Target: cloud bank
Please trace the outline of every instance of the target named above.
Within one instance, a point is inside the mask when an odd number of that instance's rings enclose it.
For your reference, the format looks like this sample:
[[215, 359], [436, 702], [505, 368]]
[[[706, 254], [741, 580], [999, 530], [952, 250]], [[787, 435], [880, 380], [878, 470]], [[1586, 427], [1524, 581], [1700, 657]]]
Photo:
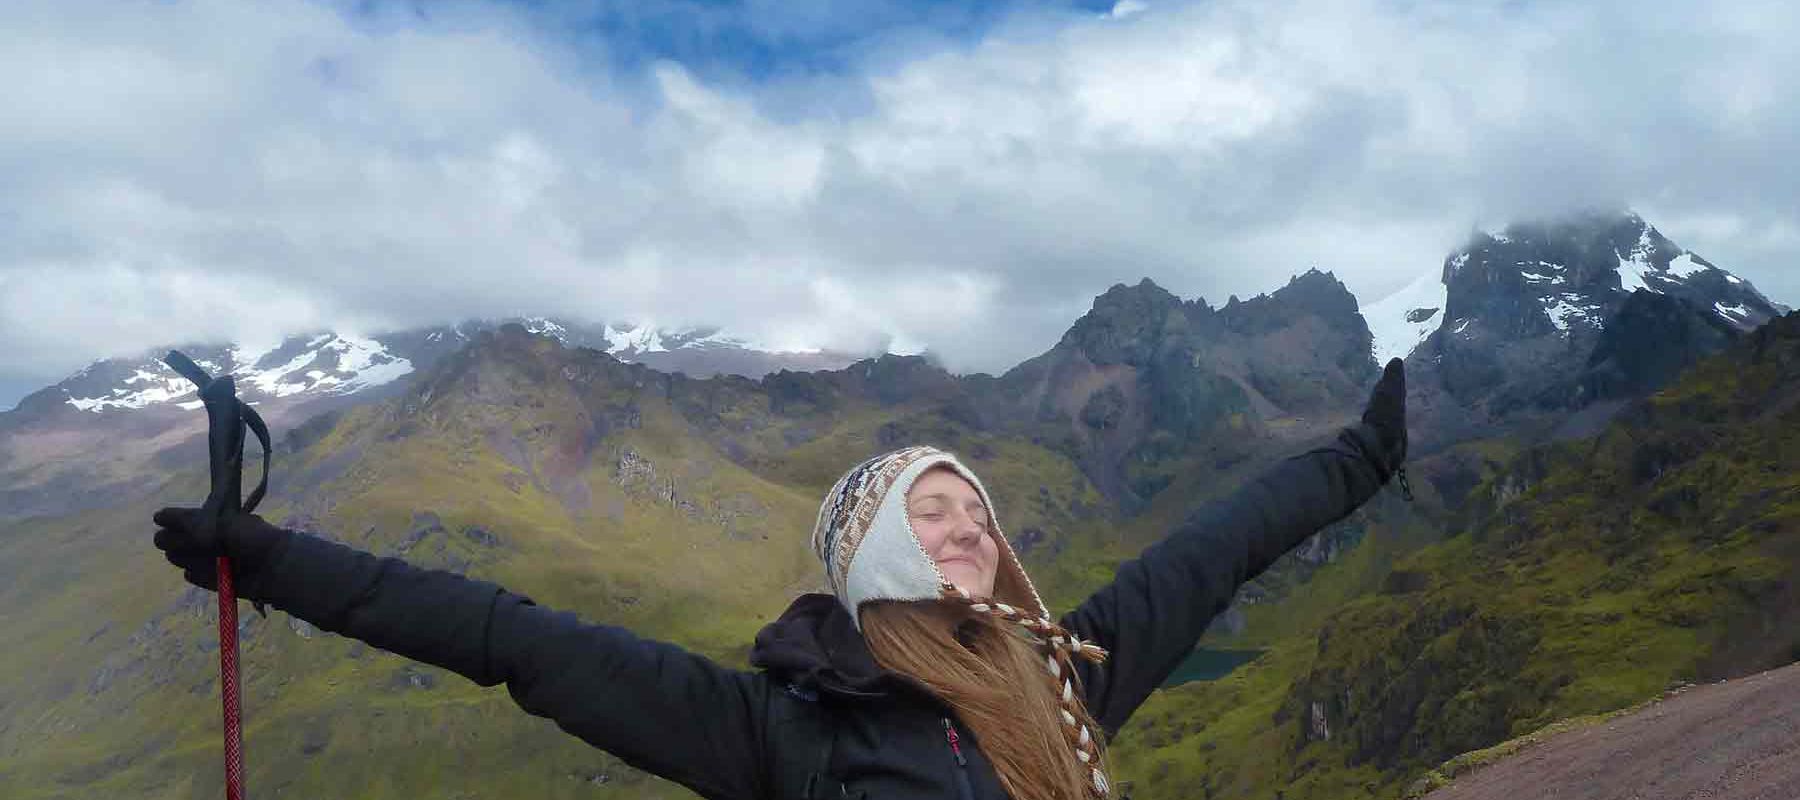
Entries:
[[96, 358], [197, 339], [260, 340], [320, 326], [370, 332], [474, 316], [533, 314], [723, 326], [774, 346], [931, 349], [953, 369], [998, 371], [1047, 348], [1106, 286], [1148, 276], [1181, 295], [1212, 300], [1272, 290], [1310, 266], [1334, 271], [1368, 304], [1434, 267], [1474, 226], [1592, 206], [1635, 208], [1672, 239], [1757, 283], [1772, 299], [1800, 306], [1800, 109], [1781, 87], [1800, 84], [1800, 13], [1786, 3], [1729, 2], [1675, 9], [1637, 4], [1306, 2], [1117, 3], [1108, 10], [1013, 8], [997, 16], [934, 5], [936, 28], [876, 2], [860, 17], [805, 3], [737, 5], [730, 35], [707, 39], [707, 20], [659, 32], [686, 60], [657, 59], [642, 20], [583, 29], [582, 16], [483, 3], [354, 11], [333, 4], [193, 2], [16, 3], [0, 13], [0, 261], [0, 386], [44, 386]]

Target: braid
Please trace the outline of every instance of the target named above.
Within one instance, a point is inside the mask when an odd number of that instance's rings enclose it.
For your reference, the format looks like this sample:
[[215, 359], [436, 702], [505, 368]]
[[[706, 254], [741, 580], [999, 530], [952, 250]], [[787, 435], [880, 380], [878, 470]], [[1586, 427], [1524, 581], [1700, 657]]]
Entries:
[[1090, 780], [1088, 792], [1096, 798], [1110, 797], [1110, 784], [1102, 768], [1098, 739], [1090, 732], [1093, 722], [1073, 684], [1076, 679], [1072, 657], [1078, 655], [1093, 663], [1101, 663], [1108, 655], [1107, 650], [1084, 641], [1045, 617], [1032, 617], [1023, 610], [1004, 603], [978, 600], [959, 587], [945, 582], [942, 588], [944, 598], [964, 604], [971, 610], [1015, 623], [1032, 634], [1032, 640], [1046, 650], [1045, 665], [1059, 704], [1064, 736], [1076, 757], [1088, 771]]

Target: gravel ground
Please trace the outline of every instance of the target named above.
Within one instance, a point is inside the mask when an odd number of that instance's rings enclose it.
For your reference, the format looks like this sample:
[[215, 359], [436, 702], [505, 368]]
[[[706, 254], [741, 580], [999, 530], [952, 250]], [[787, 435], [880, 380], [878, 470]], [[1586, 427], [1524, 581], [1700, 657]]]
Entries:
[[1691, 687], [1639, 711], [1587, 728], [1558, 734], [1490, 766], [1459, 778], [1450, 786], [1427, 795], [1427, 800], [1616, 800], [1643, 798], [1730, 800], [1795, 800], [1800, 797], [1800, 663], [1734, 681]]

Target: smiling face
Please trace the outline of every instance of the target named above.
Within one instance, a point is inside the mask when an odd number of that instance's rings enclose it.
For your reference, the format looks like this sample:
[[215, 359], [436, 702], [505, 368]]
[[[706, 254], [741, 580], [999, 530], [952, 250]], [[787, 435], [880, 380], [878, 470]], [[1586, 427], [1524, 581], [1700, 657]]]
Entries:
[[947, 579], [960, 588], [978, 597], [992, 597], [999, 556], [997, 542], [989, 528], [989, 513], [974, 486], [949, 468], [933, 468], [921, 475], [913, 484], [906, 497], [908, 520], [921, 545]]

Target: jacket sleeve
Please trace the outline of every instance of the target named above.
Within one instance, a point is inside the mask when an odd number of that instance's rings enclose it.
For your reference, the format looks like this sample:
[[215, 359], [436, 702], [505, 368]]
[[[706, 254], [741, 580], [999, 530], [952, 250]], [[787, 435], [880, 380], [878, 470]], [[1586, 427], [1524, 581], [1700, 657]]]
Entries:
[[396, 558], [383, 558], [303, 533], [291, 532], [268, 568], [255, 577], [255, 596], [322, 629], [354, 638], [399, 655], [452, 670], [485, 687], [504, 683], [520, 707], [641, 769], [680, 783], [709, 798], [759, 798], [763, 771], [766, 678], [758, 674], [730, 670], [672, 644], [641, 638], [620, 627], [583, 623], [571, 612], [550, 610], [495, 584], [444, 571], [421, 569]]
[[1064, 628], [1109, 650], [1109, 658], [1102, 664], [1077, 663], [1089, 711], [1108, 733], [1114, 735], [1132, 713], [1189, 654], [1213, 617], [1225, 609], [1240, 586], [1315, 532], [1351, 513], [1372, 496], [1390, 476], [1379, 462], [1376, 432], [1364, 424], [1343, 429], [1331, 443], [1278, 463], [1229, 496], [1195, 510], [1168, 536], [1118, 568], [1114, 579], [1061, 620]]

